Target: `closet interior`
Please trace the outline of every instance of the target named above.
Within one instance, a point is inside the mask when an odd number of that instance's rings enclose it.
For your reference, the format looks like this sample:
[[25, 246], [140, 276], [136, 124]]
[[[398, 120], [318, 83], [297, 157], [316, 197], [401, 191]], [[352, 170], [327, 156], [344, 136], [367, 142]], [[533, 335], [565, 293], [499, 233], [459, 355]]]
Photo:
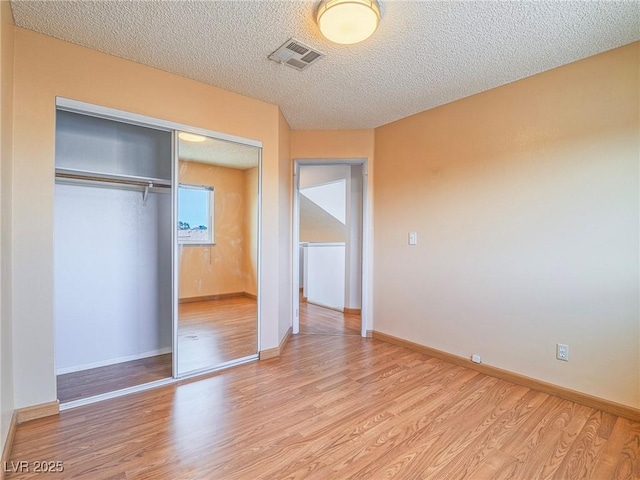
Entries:
[[56, 152], [54, 285], [55, 305], [55, 343], [58, 398], [61, 403], [77, 400], [172, 377], [172, 132], [61, 110], [56, 112]]

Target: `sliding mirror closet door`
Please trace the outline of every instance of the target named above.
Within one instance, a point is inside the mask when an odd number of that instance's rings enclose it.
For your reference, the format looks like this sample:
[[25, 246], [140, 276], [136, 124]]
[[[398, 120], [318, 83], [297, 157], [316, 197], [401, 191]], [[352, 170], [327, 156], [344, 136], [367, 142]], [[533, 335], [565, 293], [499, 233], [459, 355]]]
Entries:
[[258, 263], [258, 217], [260, 148], [184, 132], [178, 134], [177, 246], [178, 316], [177, 340], [178, 350], [178, 374], [183, 375], [232, 364], [256, 356], [258, 349], [257, 267]]
[[170, 130], [161, 130], [60, 110], [56, 117], [56, 170], [54, 232], [55, 351], [58, 397], [61, 403], [84, 399], [172, 377], [172, 139]]

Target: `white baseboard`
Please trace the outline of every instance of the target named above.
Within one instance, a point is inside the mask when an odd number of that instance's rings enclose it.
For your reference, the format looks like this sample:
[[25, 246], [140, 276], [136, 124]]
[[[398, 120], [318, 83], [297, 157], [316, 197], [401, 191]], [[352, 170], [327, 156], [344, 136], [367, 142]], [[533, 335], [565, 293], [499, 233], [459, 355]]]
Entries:
[[103, 360], [103, 361], [94, 362], [72, 366], [59, 368], [56, 369], [56, 375], [60, 375], [70, 373], [121, 363], [170, 353], [172, 352], [172, 347], [166, 347], [161, 349], [126, 356]]

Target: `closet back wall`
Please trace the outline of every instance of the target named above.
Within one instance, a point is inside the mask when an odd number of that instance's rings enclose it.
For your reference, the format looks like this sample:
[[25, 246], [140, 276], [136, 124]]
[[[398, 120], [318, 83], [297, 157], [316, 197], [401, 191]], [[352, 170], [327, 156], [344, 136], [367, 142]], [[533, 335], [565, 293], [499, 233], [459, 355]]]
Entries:
[[170, 352], [171, 348], [171, 195], [150, 194], [144, 206], [141, 192], [63, 185], [55, 185], [55, 250], [54, 254], [56, 370], [59, 374]]

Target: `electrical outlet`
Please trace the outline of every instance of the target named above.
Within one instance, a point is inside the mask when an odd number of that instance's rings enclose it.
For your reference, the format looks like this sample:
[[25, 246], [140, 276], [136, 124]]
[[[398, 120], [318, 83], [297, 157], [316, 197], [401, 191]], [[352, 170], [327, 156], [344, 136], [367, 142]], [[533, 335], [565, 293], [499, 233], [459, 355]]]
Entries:
[[556, 346], [556, 357], [558, 360], [567, 361], [569, 360], [569, 348], [567, 344], [563, 344], [557, 343]]

